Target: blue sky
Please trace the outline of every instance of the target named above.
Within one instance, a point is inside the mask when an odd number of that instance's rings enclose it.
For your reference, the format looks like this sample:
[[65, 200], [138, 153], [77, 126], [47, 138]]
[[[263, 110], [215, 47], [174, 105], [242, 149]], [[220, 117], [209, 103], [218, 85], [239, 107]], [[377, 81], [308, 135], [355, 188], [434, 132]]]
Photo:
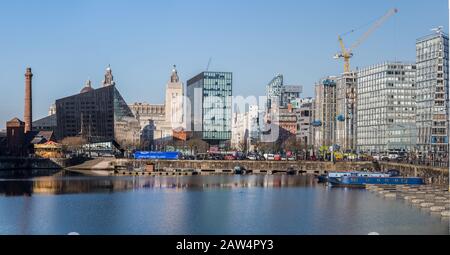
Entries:
[[[286, 83], [304, 85], [306, 96], [313, 96], [313, 83], [325, 75], [338, 75], [342, 70], [344, 65], [331, 57], [339, 51], [337, 35], [379, 18], [391, 8], [398, 7], [399, 13], [388, 21], [367, 40], [355, 53], [352, 63], [353, 67], [362, 67], [387, 60], [415, 61], [415, 40], [419, 37], [429, 34], [431, 28], [442, 25], [448, 30], [448, 0], [318, 0], [312, 1], [290, 0], [166, 0], [162, 1], [116, 0], [83, 0], [71, 1], [49, 0], [16, 0], [0, 2], [0, 89], [0, 127], [4, 127], [6, 121], [16, 116], [23, 117], [24, 74], [26, 66], [32, 66], [34, 74], [34, 119], [46, 116], [49, 107], [56, 99], [78, 93], [87, 79], [91, 79], [95, 87], [99, 86], [107, 65], [111, 64], [118, 87], [124, 97], [129, 103], [136, 102], [163, 103], [164, 87], [169, 78], [172, 65], [177, 64], [181, 79], [185, 81], [206, 68], [210, 56], [212, 60], [210, 71], [231, 71], [234, 75], [234, 95], [264, 95], [266, 85], [276, 73], [284, 73]], [[364, 29], [344, 39], [350, 44], [363, 34]]]

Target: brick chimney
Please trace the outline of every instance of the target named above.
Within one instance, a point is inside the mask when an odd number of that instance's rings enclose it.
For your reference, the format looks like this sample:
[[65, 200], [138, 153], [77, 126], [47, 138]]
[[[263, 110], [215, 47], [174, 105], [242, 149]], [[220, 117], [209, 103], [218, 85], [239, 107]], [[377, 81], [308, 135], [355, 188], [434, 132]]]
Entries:
[[26, 70], [25, 79], [25, 104], [24, 115], [25, 129], [25, 133], [32, 131], [32, 78], [33, 76], [31, 68], [27, 68]]

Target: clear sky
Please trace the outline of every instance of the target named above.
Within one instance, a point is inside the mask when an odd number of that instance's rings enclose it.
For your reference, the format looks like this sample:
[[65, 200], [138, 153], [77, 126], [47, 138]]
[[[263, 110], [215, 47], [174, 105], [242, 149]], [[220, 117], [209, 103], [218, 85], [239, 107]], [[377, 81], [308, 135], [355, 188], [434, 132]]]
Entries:
[[[305, 88], [305, 96], [313, 96], [313, 83], [325, 75], [337, 75], [343, 71], [343, 63], [332, 58], [339, 49], [337, 35], [375, 20], [385, 14], [390, 8], [397, 7], [400, 12], [388, 21], [367, 40], [356, 52], [351, 66], [362, 67], [388, 60], [415, 61], [415, 40], [419, 37], [429, 34], [431, 28], [443, 25], [448, 31], [448, 0], [284, 0], [126, 0], [80, 0], [72, 1], [50, 0], [0, 1], [0, 128], [5, 127], [5, 121], [17, 116], [23, 120], [24, 75], [26, 66], [32, 67], [34, 74], [33, 94], [34, 120], [46, 116], [49, 107], [56, 99], [78, 93], [87, 79], [91, 79], [95, 87], [99, 87], [106, 67], [110, 63], [119, 89], [128, 103], [138, 102], [163, 103], [165, 85], [168, 81], [173, 64], [177, 64], [180, 77], [184, 82], [194, 75], [205, 70], [210, 56], [212, 60], [210, 71], [231, 71], [234, 75], [234, 95], [263, 95], [267, 84], [276, 73], [283, 73], [287, 84], [302, 84]], [[367, 27], [345, 38], [349, 45], [362, 35]]]

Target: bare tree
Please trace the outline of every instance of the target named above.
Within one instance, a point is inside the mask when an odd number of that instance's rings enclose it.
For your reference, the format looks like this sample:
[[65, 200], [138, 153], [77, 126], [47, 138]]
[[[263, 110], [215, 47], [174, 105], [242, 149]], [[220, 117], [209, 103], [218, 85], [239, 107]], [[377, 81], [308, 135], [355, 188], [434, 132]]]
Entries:
[[65, 151], [72, 152], [79, 151], [79, 150], [83, 148], [81, 147], [87, 143], [87, 141], [85, 138], [81, 137], [67, 137], [62, 140], [61, 139], [61, 144], [62, 144]]
[[208, 143], [202, 140], [197, 138], [193, 138], [193, 139], [188, 140], [186, 144], [190, 151], [195, 154], [198, 153], [206, 153], [209, 147]]
[[287, 151], [291, 151], [292, 152], [297, 153], [302, 150], [302, 145], [300, 140], [295, 137], [291, 137], [291, 138], [285, 140], [282, 145], [282, 148]]

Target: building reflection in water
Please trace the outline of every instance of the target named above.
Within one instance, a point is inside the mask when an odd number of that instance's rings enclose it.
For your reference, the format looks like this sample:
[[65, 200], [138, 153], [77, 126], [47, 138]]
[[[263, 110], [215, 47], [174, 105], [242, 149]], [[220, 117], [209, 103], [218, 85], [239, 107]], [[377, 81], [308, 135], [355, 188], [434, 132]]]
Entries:
[[315, 185], [314, 178], [309, 176], [275, 176], [188, 176], [166, 177], [90, 177], [74, 176], [42, 177], [33, 179], [21, 180], [0, 180], [0, 195], [7, 196], [30, 196], [34, 194], [51, 195], [67, 194], [90, 193], [108, 193], [150, 189], [169, 189], [175, 191], [183, 191], [187, 189], [196, 189], [200, 190], [209, 189], [230, 189], [253, 188], [272, 188], [295, 187], [306, 187]]

